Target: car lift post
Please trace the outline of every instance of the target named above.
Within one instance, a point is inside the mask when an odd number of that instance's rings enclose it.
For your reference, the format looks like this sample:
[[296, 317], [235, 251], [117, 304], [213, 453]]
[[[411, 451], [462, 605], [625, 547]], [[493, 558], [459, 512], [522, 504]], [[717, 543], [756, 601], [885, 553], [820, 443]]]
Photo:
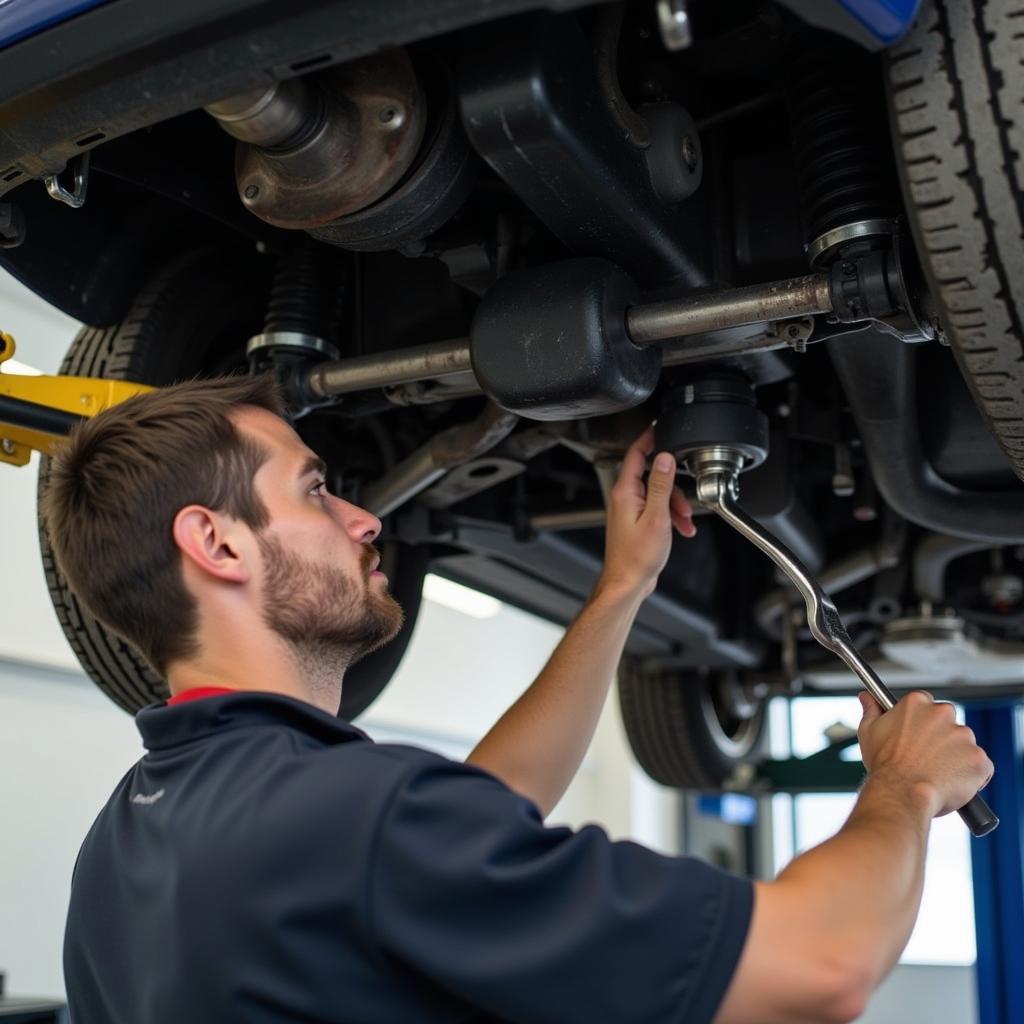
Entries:
[[971, 847], [977, 951], [976, 974], [979, 1013], [978, 1024], [1018, 1024], [1024, 1020], [1024, 880], [1024, 704], [1017, 700], [966, 704], [966, 723], [975, 733], [979, 744], [987, 751], [997, 771], [985, 793], [999, 809], [1003, 825], [983, 841], [972, 840]]

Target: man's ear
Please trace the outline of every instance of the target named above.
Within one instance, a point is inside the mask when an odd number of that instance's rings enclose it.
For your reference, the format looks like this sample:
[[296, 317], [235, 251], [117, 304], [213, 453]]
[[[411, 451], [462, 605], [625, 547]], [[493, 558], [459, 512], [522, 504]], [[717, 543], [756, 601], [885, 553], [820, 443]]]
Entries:
[[225, 582], [246, 583], [250, 577], [250, 571], [245, 561], [240, 533], [245, 528], [234, 520], [200, 505], [188, 505], [179, 510], [173, 522], [173, 535], [175, 542], [185, 558], [201, 572]]

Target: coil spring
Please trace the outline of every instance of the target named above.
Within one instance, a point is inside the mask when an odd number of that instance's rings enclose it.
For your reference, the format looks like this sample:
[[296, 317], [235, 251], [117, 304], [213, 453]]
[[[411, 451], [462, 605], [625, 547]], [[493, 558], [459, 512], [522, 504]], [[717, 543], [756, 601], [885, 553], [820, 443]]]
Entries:
[[310, 245], [300, 245], [279, 259], [271, 288], [264, 328], [266, 333], [285, 331], [297, 332], [332, 341], [339, 329], [344, 290], [341, 286], [339, 269], [332, 260], [322, 258]]
[[834, 228], [861, 220], [893, 218], [898, 211], [898, 193], [892, 156], [886, 131], [881, 91], [882, 77], [875, 58], [853, 46], [825, 36], [801, 36], [791, 62], [794, 71], [789, 92], [799, 182], [808, 243]]

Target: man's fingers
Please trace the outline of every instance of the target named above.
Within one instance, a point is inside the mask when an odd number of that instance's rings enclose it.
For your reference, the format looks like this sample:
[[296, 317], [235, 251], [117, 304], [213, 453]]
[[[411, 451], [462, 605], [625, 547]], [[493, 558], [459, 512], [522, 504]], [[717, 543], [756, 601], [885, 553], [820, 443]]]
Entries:
[[863, 714], [861, 725], [874, 721], [879, 718], [884, 711], [872, 695], [866, 692], [861, 692], [858, 695], [862, 708]]
[[664, 510], [669, 504], [674, 488], [676, 465], [674, 457], [669, 452], [660, 452], [654, 459], [647, 483], [647, 504], [645, 510], [645, 514], [653, 509]]
[[692, 517], [692, 507], [682, 490], [678, 487], [674, 487], [672, 494], [672, 506], [674, 510], [687, 517]]
[[625, 454], [620, 472], [621, 477], [641, 479], [646, 467], [646, 458], [653, 446], [653, 431], [649, 443], [644, 443], [644, 434], [631, 445]]
[[696, 533], [696, 527], [692, 520], [692, 509], [684, 494], [678, 487], [674, 487], [671, 495], [670, 506], [673, 524], [680, 534], [688, 538], [693, 537]]
[[674, 511], [672, 514], [672, 523], [677, 532], [685, 538], [689, 539], [695, 536], [697, 531], [695, 525], [690, 518], [678, 515]]
[[639, 449], [645, 456], [650, 454], [654, 448], [654, 429], [653, 425], [649, 425], [634, 441], [630, 447]]
[[646, 468], [646, 458], [653, 449], [654, 443], [653, 427], [649, 427], [630, 445], [625, 454], [616, 483], [620, 491], [630, 494], [642, 504], [645, 494], [643, 479]]

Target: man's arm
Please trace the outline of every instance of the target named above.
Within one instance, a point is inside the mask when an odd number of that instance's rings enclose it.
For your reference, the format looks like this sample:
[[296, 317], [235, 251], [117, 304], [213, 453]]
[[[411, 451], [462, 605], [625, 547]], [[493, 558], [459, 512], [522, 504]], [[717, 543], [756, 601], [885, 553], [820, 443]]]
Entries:
[[714, 1024], [844, 1024], [862, 1015], [867, 999], [896, 963], [913, 929], [922, 893], [926, 846], [931, 819], [964, 805], [991, 777], [992, 765], [968, 729], [955, 723], [951, 705], [934, 703], [928, 694], [912, 693], [886, 714], [865, 694], [861, 698], [865, 713], [860, 730], [861, 749], [870, 775], [846, 824], [834, 837], [795, 859], [774, 882], [756, 884], [754, 913], [743, 954]]
[[492, 772], [509, 786], [534, 801], [545, 816], [554, 807], [578, 769], [591, 740], [633, 620], [644, 599], [653, 591], [670, 552], [673, 525], [686, 538], [694, 534], [690, 507], [674, 484], [676, 466], [671, 454], [665, 466], [652, 468], [646, 487], [643, 480], [646, 457], [653, 451], [653, 430], [649, 428], [629, 449], [608, 503], [604, 567], [591, 596], [567, 631], [538, 677], [469, 755], [466, 761]]

